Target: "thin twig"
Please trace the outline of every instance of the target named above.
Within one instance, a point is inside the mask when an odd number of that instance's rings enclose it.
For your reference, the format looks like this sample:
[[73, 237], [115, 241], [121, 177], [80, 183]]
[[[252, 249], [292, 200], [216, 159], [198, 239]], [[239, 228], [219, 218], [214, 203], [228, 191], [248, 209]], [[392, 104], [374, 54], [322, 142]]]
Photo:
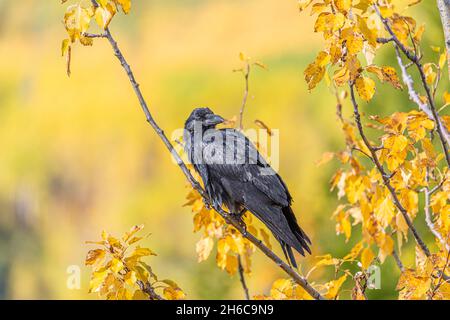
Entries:
[[238, 255], [238, 270], [240, 278], [240, 281], [243, 288], [246, 300], [250, 300], [249, 290], [247, 286], [244, 273], [244, 269], [242, 263], [241, 255]]
[[359, 112], [359, 108], [355, 98], [354, 89], [354, 83], [349, 83], [350, 87], [351, 99], [353, 105], [354, 111], [355, 121], [357, 125], [360, 135], [364, 143], [370, 152], [372, 157], [372, 159], [381, 175], [385, 186], [386, 186], [390, 193], [392, 197], [392, 201], [402, 214], [405, 220], [417, 243], [428, 258], [431, 254], [428, 248], [421, 238], [413, 224], [406, 209], [404, 208], [399, 199], [394, 188], [390, 182], [390, 176], [385, 170], [380, 162], [375, 150], [369, 141], [365, 134], [361, 121], [361, 117]]
[[147, 283], [142, 282], [144, 281], [138, 280], [137, 283], [139, 287], [140, 287], [142, 291], [148, 294], [151, 300], [166, 300], [163, 298], [155, 292], [154, 288], [147, 282]]
[[245, 71], [244, 70], [245, 87], [243, 99], [240, 111], [239, 122], [239, 129], [242, 130], [243, 128], [243, 115], [246, 104], [248, 99], [249, 89], [249, 82], [250, 68], [250, 64], [247, 60]]
[[83, 36], [89, 38], [105, 38], [107, 37], [106, 33], [98, 34], [89, 33], [85, 32], [84, 34], [83, 32]]
[[[155, 121], [151, 114], [133, 73], [131, 69], [110, 32], [109, 28], [105, 28], [105, 32], [106, 38], [112, 47], [115, 55], [120, 62], [127, 75], [141, 106], [147, 121], [151, 126], [169, 151], [193, 188], [202, 196], [206, 203], [212, 204], [212, 202], [206, 192], [192, 175], [184, 162], [176, 151], [164, 132]], [[226, 222], [235, 228], [247, 239], [251, 242], [284, 271], [309, 294], [315, 299], [323, 300], [324, 298], [318, 291], [311, 286], [305, 278], [301, 276], [258, 239], [254, 236], [246, 231], [244, 227], [240, 223], [234, 219], [224, 210], [220, 207], [214, 206], [212, 207], [224, 218]], [[96, 8], [98, 5], [95, 0], [90, 0]]]
[[396, 263], [401, 272], [403, 273], [405, 270], [404, 266], [402, 262], [395, 249], [394, 249], [392, 253], [392, 257], [393, 256]]
[[446, 242], [442, 235], [440, 233], [436, 228], [434, 223], [433, 223], [430, 204], [430, 194], [431, 194], [428, 188], [427, 187], [422, 189], [424, 193], [425, 197], [425, 202], [424, 207], [426, 224], [435, 237], [440, 241], [444, 248], [448, 251], [450, 251], [450, 247]]

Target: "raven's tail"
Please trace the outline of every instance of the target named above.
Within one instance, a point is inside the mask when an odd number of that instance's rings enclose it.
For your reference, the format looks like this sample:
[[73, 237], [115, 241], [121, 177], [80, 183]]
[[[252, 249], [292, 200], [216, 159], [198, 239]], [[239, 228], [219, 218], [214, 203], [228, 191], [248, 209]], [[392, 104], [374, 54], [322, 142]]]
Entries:
[[297, 265], [293, 254], [292, 247], [297, 251], [302, 255], [305, 256], [305, 251], [311, 254], [311, 250], [309, 246], [311, 245], [311, 241], [304, 231], [300, 227], [297, 222], [296, 218], [293, 212], [291, 206], [282, 208], [283, 213], [286, 218], [288, 222], [289, 227], [294, 235], [297, 242], [292, 246], [289, 245], [283, 241], [279, 241], [282, 247], [287, 260], [289, 261], [292, 266], [297, 267]]

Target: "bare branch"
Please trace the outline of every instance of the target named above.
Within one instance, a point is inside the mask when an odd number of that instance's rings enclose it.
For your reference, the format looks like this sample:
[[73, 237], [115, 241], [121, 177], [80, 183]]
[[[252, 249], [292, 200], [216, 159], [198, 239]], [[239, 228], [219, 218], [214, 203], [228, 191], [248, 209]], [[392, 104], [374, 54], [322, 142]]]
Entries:
[[245, 278], [244, 271], [242, 263], [241, 255], [238, 255], [238, 270], [240, 278], [240, 281], [243, 288], [246, 300], [250, 300], [249, 290], [248, 289]]
[[247, 60], [245, 71], [244, 70], [245, 87], [243, 99], [240, 111], [239, 122], [239, 127], [241, 131], [243, 128], [243, 115], [246, 104], [248, 99], [249, 89], [249, 84], [250, 66], [249, 62]]
[[397, 60], [400, 67], [402, 73], [402, 77], [403, 81], [407, 88], [410, 99], [416, 104], [418, 105], [419, 109], [425, 113], [426, 113], [429, 118], [433, 118], [432, 112], [431, 111], [426, 103], [423, 103], [416, 91], [415, 91], [412, 77], [408, 74], [407, 69], [402, 60], [398, 46], [395, 43], [394, 46], [396, 53]]
[[82, 36], [89, 38], [105, 38], [107, 37], [106, 33], [99, 34], [87, 33], [86, 32], [82, 34], [84, 35]]
[[440, 233], [436, 228], [433, 221], [432, 216], [432, 214], [430, 204], [430, 199], [431, 191], [427, 188], [423, 188], [423, 190], [425, 197], [424, 212], [425, 210], [425, 219], [428, 227], [433, 234], [441, 243], [444, 248], [448, 251], [450, 251], [450, 247], [447, 243], [446, 241]]
[[137, 283], [139, 287], [140, 287], [142, 291], [148, 294], [151, 300], [166, 300], [163, 298], [155, 292], [154, 288], [147, 282], [146, 283], [142, 282], [144, 281], [138, 280]]
[[[124, 57], [110, 31], [107, 27], [105, 31], [106, 38], [110, 44], [113, 50], [115, 55], [121, 64], [127, 75], [141, 106], [147, 121], [151, 126], [169, 151], [193, 188], [202, 196], [205, 202], [211, 204], [212, 202], [205, 191], [192, 175], [184, 162], [176, 151], [164, 132], [155, 121], [151, 114], [130, 66]], [[258, 239], [254, 236], [246, 231], [245, 228], [228, 213], [220, 207], [214, 205], [213, 208], [223, 217], [226, 222], [235, 228], [247, 239], [257, 247], [278, 266], [284, 271], [309, 294], [315, 299], [322, 300], [325, 298], [320, 293], [311, 286], [305, 278], [301, 276]], [[95, 0], [90, 0], [96, 8], [98, 5]]]
[[414, 226], [411, 220], [407, 211], [400, 202], [398, 197], [394, 188], [390, 182], [390, 176], [385, 170], [380, 162], [375, 150], [366, 136], [361, 122], [361, 118], [358, 105], [355, 98], [354, 89], [354, 84], [350, 82], [350, 86], [351, 100], [353, 105], [354, 111], [355, 121], [357, 125], [360, 135], [364, 143], [371, 153], [371, 157], [382, 177], [384, 183], [387, 188], [392, 196], [392, 200], [394, 204], [399, 210], [403, 216], [417, 243], [425, 254], [426, 256], [430, 256], [431, 254], [428, 248], [421, 238]]
[[396, 263], [401, 272], [404, 272], [405, 270], [404, 266], [401, 260], [396, 251], [397, 250], [393, 250], [392, 255], [393, 256]]

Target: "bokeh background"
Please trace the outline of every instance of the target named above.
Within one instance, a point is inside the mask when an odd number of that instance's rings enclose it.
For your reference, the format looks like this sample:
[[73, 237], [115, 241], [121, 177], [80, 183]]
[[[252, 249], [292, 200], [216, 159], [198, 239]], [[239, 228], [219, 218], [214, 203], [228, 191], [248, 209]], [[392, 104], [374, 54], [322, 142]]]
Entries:
[[[60, 44], [66, 33], [61, 22], [65, 7], [58, 1], [0, 0], [0, 299], [96, 299], [96, 295], [88, 294], [89, 270], [82, 265], [89, 247], [84, 241], [97, 239], [103, 229], [119, 235], [135, 224], [143, 223], [152, 235], [143, 243], [160, 254], [149, 261], [159, 277], [175, 279], [191, 299], [238, 299], [243, 297], [238, 277], [231, 277], [216, 267], [213, 254], [206, 262], [197, 263], [195, 244], [201, 235], [193, 233], [191, 209], [183, 206], [188, 189], [185, 179], [145, 120], [126, 77], [105, 41], [96, 41], [93, 48], [76, 46], [73, 53], [71, 78], [66, 77], [64, 59], [60, 57]], [[338, 165], [334, 163], [318, 168], [314, 165], [324, 152], [344, 147], [343, 138], [335, 113], [335, 100], [323, 84], [309, 94], [302, 73], [321, 46], [321, 36], [313, 33], [313, 21], [307, 12], [300, 14], [295, 0], [134, 0], [130, 16], [120, 15], [114, 19], [111, 29], [132, 66], [157, 121], [168, 132], [181, 127], [191, 110], [198, 106], [207, 106], [228, 119], [238, 114], [243, 92], [243, 75], [231, 71], [240, 66], [239, 51], [267, 64], [269, 71], [253, 70], [250, 81], [250, 96], [245, 115], [245, 127], [255, 127], [253, 121], [260, 118], [270, 127], [280, 129], [280, 171], [295, 198], [294, 210], [313, 241], [313, 256], [301, 260], [303, 270], [308, 271], [317, 255], [328, 253], [341, 257], [359, 239], [356, 231], [349, 243], [335, 233], [335, 225], [331, 215], [337, 204], [336, 195], [329, 192], [328, 182]], [[434, 1], [424, 1], [418, 8], [409, 9], [417, 20], [426, 24], [425, 54], [434, 57], [428, 45], [442, 46], [443, 40], [439, 17]], [[280, 270], [259, 252], [254, 257], [253, 272], [248, 280], [251, 294], [267, 294], [273, 280], [283, 276]], [[379, 86], [373, 103], [363, 106], [365, 112], [382, 114], [410, 108], [407, 98], [387, 86]], [[369, 292], [370, 298], [396, 298], [395, 288], [398, 271], [389, 257], [382, 267], [382, 287]], [[82, 271], [81, 290], [68, 290], [66, 268], [78, 264]], [[311, 275], [318, 282], [333, 278], [333, 270], [324, 268]], [[383, 49], [375, 62], [395, 64], [390, 50]], [[413, 257], [403, 256], [407, 264]], [[418, 221], [423, 220], [423, 213], [419, 213]], [[346, 287], [344, 297], [350, 293]]]

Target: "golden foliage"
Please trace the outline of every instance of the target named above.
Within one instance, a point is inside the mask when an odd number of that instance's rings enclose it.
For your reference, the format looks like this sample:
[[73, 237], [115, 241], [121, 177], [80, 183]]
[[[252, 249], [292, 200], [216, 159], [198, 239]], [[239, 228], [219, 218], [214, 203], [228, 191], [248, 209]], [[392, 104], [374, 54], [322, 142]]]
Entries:
[[[190, 206], [194, 214], [194, 232], [202, 231], [203, 235], [196, 245], [196, 250], [199, 262], [206, 260], [210, 255], [214, 246], [214, 239], [217, 239], [217, 247], [216, 260], [217, 266], [231, 275], [235, 274], [238, 269], [238, 255], [240, 255], [243, 266], [244, 272], [248, 274], [251, 273], [251, 257], [255, 250], [254, 245], [240, 234], [235, 228], [225, 223], [224, 219], [214, 210], [207, 208], [198, 192], [192, 189], [187, 196], [187, 202], [184, 206]], [[243, 219], [247, 226], [247, 230], [254, 235], [258, 237], [259, 232], [252, 224], [252, 215], [246, 214]], [[264, 230], [260, 228], [261, 235], [265, 244], [270, 248], [270, 242], [268, 233]]]
[[[81, 1], [76, 4], [71, 5], [67, 7], [64, 17], [63, 22], [69, 38], [62, 40], [62, 56], [66, 56], [67, 66], [67, 73], [70, 77], [70, 70], [72, 46], [77, 40], [84, 46], [93, 46], [93, 39], [86, 34], [90, 27], [92, 18], [102, 30], [106, 29], [117, 12], [120, 7], [125, 14], [127, 14], [131, 11], [131, 0], [98, 0], [95, 2], [99, 5], [96, 8], [90, 1], [86, 2]], [[62, 0], [63, 5], [69, 0]]]
[[143, 237], [135, 235], [145, 227], [142, 225], [133, 227], [121, 237], [116, 238], [103, 230], [100, 241], [89, 241], [86, 243], [99, 245], [100, 248], [90, 250], [87, 254], [85, 261], [86, 265], [91, 267], [92, 271], [89, 289], [89, 293], [95, 293], [109, 300], [130, 300], [155, 299], [157, 294], [154, 289], [162, 290], [163, 294], [166, 299], [174, 300], [185, 299], [185, 294], [173, 280], [159, 280], [149, 264], [145, 262], [143, 258], [157, 255], [153, 251], [148, 248], [142, 247], [136, 244], [149, 235]]
[[[449, 265], [442, 262], [449, 245], [448, 235], [449, 231], [449, 172], [445, 160], [445, 154], [440, 151], [434, 141], [435, 122], [422, 111], [412, 110], [408, 112], [396, 112], [386, 117], [372, 116], [366, 126], [376, 131], [376, 141], [370, 141], [373, 150], [369, 150], [366, 141], [359, 140], [355, 133], [355, 123], [350, 119], [344, 119], [339, 111], [346, 144], [345, 151], [324, 154], [317, 164], [322, 165], [336, 158], [342, 165], [331, 180], [331, 190], [337, 189], [339, 199], [345, 199], [345, 203], [339, 205], [332, 216], [336, 221], [336, 233], [345, 235], [345, 242], [355, 236], [355, 226], [361, 225], [360, 265], [363, 272], [375, 261], [382, 263], [393, 253], [395, 245], [393, 236], [396, 235], [398, 252], [401, 252], [404, 241], [408, 241], [408, 225], [400, 206], [407, 212], [408, 220], [414, 221], [419, 210], [419, 195], [423, 192], [430, 197], [430, 206], [423, 209], [430, 212], [433, 226], [443, 239], [436, 239], [441, 251], [428, 257], [418, 250], [415, 268], [405, 270], [400, 277], [397, 288], [401, 299], [420, 299], [439, 296], [439, 292], [446, 290], [445, 283], [438, 284], [436, 273], [442, 273]], [[337, 90], [344, 85], [354, 85], [360, 98], [369, 103], [376, 93], [376, 84], [370, 76], [375, 76], [381, 83], [389, 83], [396, 89], [403, 89], [395, 69], [388, 65], [379, 66], [373, 63], [379, 48], [389, 43], [391, 36], [386, 29], [384, 23], [388, 24], [398, 41], [413, 54], [419, 52], [425, 25], [418, 26], [413, 17], [405, 16], [400, 4], [396, 1], [362, 0], [364, 1], [300, 1], [300, 11], [311, 6], [311, 15], [317, 16], [314, 31], [323, 34], [324, 46], [313, 63], [308, 66], [304, 72], [306, 81], [310, 90], [314, 88], [325, 78], [329, 87], [335, 92], [340, 108], [346, 96]], [[423, 63], [424, 81], [432, 93], [436, 91], [442, 69], [446, 63], [447, 53], [436, 46], [431, 48], [438, 54], [437, 62]], [[341, 266], [343, 262], [328, 255], [323, 257], [316, 266], [327, 265]], [[325, 286], [330, 289], [325, 295], [329, 298], [335, 298], [333, 287], [338, 287], [344, 276]], [[352, 295], [354, 299], [366, 298], [357, 280]], [[443, 96], [443, 109], [450, 103], [449, 95], [446, 91]], [[379, 169], [374, 163], [375, 156], [384, 170]], [[428, 98], [420, 96], [422, 103], [428, 103]], [[417, 5], [421, 1], [412, 1], [408, 6]], [[443, 116], [443, 121], [448, 125], [448, 117]], [[391, 190], [385, 185], [388, 178]], [[366, 158], [372, 159], [367, 167]]]

